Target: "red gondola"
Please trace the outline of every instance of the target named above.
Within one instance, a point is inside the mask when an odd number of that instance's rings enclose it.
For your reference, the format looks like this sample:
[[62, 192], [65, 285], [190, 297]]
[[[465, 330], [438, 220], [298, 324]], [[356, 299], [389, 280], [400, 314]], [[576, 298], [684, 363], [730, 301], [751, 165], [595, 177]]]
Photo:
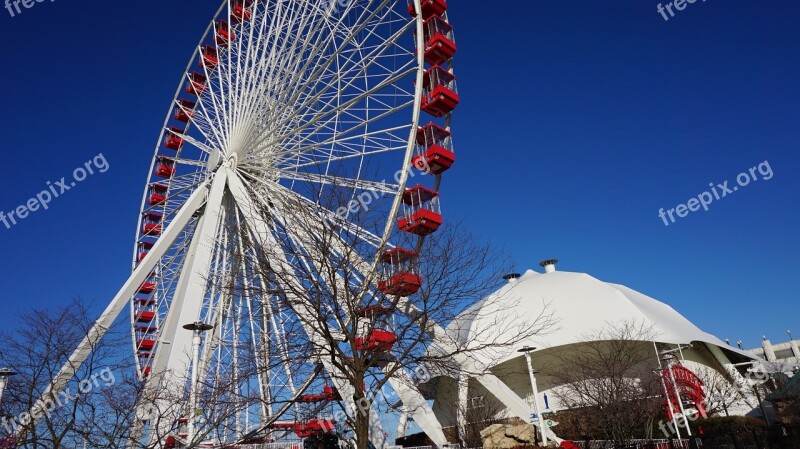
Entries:
[[[170, 127], [165, 135], [164, 142], [164, 147], [173, 150], [179, 150], [183, 147], [184, 143], [184, 139], [180, 137], [185, 131], [185, 130], [175, 127]], [[180, 110], [179, 106], [178, 109], [179, 112], [185, 112]], [[176, 120], [178, 113], [177, 111], [176, 113]]]
[[435, 66], [426, 71], [424, 76], [423, 85], [424, 90], [422, 104], [422, 110], [435, 117], [442, 117], [453, 111], [460, 102], [460, 98], [457, 92], [455, 75], [439, 66]]
[[162, 222], [163, 216], [156, 213], [152, 212], [145, 214], [143, 222], [142, 234], [149, 236], [159, 236], [162, 231]]
[[155, 319], [156, 313], [153, 311], [148, 311], [144, 310], [136, 313], [136, 321], [140, 323], [147, 323], [151, 322]]
[[151, 339], [140, 339], [142, 340], [138, 340], [137, 345], [140, 350], [147, 351], [151, 351], [155, 346], [155, 340]]
[[334, 428], [336, 422], [332, 420], [311, 420], [305, 423], [299, 423], [294, 426], [295, 434], [300, 438], [307, 438], [316, 434], [322, 434], [331, 432]]
[[299, 402], [310, 403], [337, 401], [342, 399], [337, 390], [334, 388], [326, 385], [323, 389], [323, 393], [319, 394], [308, 394], [301, 396], [298, 400]]
[[216, 23], [216, 27], [215, 42], [218, 47], [226, 47], [235, 40], [235, 33], [234, 33], [226, 20], [220, 20]]
[[154, 242], [148, 241], [141, 241], [138, 246], [138, 254], [137, 261], [140, 262], [145, 258], [154, 245]]
[[205, 75], [195, 71], [188, 75], [189, 79], [186, 88], [186, 94], [193, 95], [199, 97], [205, 91], [206, 87], [207, 79]]
[[378, 283], [378, 288], [383, 294], [388, 295], [405, 297], [414, 294], [421, 288], [422, 282], [421, 276], [417, 273], [413, 263], [419, 257], [416, 252], [400, 248], [386, 252], [382, 257], [383, 267], [383, 274], [382, 278]]
[[433, 66], [439, 65], [451, 59], [456, 54], [457, 48], [455, 42], [453, 28], [449, 23], [439, 16], [434, 16], [425, 21], [424, 25], [425, 47], [425, 59], [427, 63]]
[[158, 161], [155, 174], [160, 177], [165, 178], [170, 178], [174, 175], [176, 170], [175, 165], [175, 161], [169, 157], [163, 156], [158, 157]]
[[213, 71], [216, 67], [219, 61], [217, 49], [214, 46], [207, 45], [202, 48], [202, 56], [199, 65], [209, 71]]
[[241, 0], [236, 0], [233, 5], [231, 15], [231, 21], [237, 23], [241, 23], [250, 20], [251, 15], [251, 11], [249, 9], [253, 1], [249, 0], [245, 1]]
[[367, 337], [360, 337], [356, 338], [355, 343], [356, 349], [360, 351], [366, 351], [387, 352], [392, 349], [397, 340], [396, 334], [383, 330], [376, 329], [371, 331]]
[[185, 99], [181, 99], [175, 107], [174, 118], [176, 120], [184, 123], [188, 123], [193, 117], [195, 111], [196, 103]]
[[[421, 2], [422, 14], [424, 21], [433, 16], [441, 16], [447, 10], [447, 4], [446, 0], [422, 0]], [[412, 17], [416, 17], [416, 11], [413, 0], [408, 0], [408, 10]]]
[[442, 224], [443, 220], [441, 212], [438, 192], [426, 188], [419, 185], [409, 189], [404, 193], [403, 198], [404, 207], [403, 216], [398, 222], [399, 228], [403, 231], [422, 236], [426, 236], [437, 231]]
[[417, 134], [417, 153], [412, 162], [413, 166], [419, 170], [429, 174], [438, 175], [449, 169], [455, 163], [455, 155], [453, 149], [452, 135], [449, 131], [433, 123], [420, 128]]
[[148, 205], [155, 206], [161, 204], [167, 199], [168, 190], [168, 186], [163, 184], [155, 183], [149, 186], [148, 201]]

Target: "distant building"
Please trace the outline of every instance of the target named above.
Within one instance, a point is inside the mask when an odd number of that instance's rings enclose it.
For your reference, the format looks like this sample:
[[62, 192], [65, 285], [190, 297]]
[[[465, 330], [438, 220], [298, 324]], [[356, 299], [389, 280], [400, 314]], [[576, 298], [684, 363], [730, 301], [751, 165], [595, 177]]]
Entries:
[[[762, 347], [753, 349], [745, 350], [748, 352], [768, 361], [777, 366], [780, 367], [780, 371], [788, 372], [792, 371], [795, 367], [800, 365], [800, 340], [792, 339], [789, 331], [790, 340], [786, 342], [772, 345], [771, 341], [764, 336], [762, 342]], [[737, 344], [741, 345], [741, 341]]]

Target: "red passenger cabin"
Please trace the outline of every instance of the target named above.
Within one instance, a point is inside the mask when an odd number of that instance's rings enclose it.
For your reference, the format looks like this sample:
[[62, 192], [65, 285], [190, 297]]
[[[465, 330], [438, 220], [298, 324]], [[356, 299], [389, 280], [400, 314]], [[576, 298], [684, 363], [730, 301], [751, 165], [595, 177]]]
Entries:
[[299, 402], [310, 403], [324, 402], [337, 401], [342, 399], [338, 392], [335, 388], [325, 385], [321, 394], [308, 394], [301, 396], [298, 400]]
[[209, 71], [213, 71], [216, 67], [219, 61], [218, 57], [218, 53], [216, 48], [210, 45], [206, 45], [201, 49], [202, 56], [199, 65]]
[[205, 91], [206, 87], [207, 80], [206, 76], [198, 72], [192, 72], [189, 76], [189, 78], [186, 89], [186, 94], [193, 95], [199, 97]]
[[245, 22], [250, 20], [251, 16], [251, 12], [249, 9], [252, 3], [252, 0], [238, 0], [233, 2], [233, 4], [230, 18], [232, 22], [239, 23]]
[[216, 25], [215, 43], [216, 43], [218, 47], [226, 47], [235, 40], [235, 33], [234, 33], [226, 20], [219, 20]]
[[159, 236], [162, 231], [162, 222], [163, 216], [159, 214], [153, 212], [149, 212], [144, 215], [143, 223], [142, 228], [142, 234], [149, 236]]
[[419, 170], [429, 174], [438, 175], [449, 169], [455, 163], [455, 155], [453, 149], [452, 135], [449, 131], [433, 123], [420, 128], [417, 134], [417, 153], [412, 162], [413, 166]]
[[455, 54], [457, 50], [454, 37], [453, 28], [449, 23], [439, 16], [434, 16], [425, 21], [424, 25], [425, 47], [425, 61], [429, 64], [433, 66], [439, 65], [451, 59]]
[[457, 92], [456, 81], [456, 76], [439, 66], [434, 66], [425, 73], [423, 80], [423, 91], [422, 110], [435, 117], [442, 117], [453, 111], [460, 102], [460, 98]]
[[137, 346], [139, 350], [147, 351], [151, 351], [155, 346], [155, 341], [154, 339], [150, 339], [144, 338], [146, 339], [141, 339], [137, 341]]
[[158, 176], [166, 179], [171, 178], [174, 176], [176, 170], [175, 165], [175, 160], [165, 156], [160, 156], [157, 161], [156, 170], [155, 174]]
[[136, 313], [136, 321], [140, 323], [148, 323], [154, 320], [156, 315], [155, 311], [147, 310], [141, 310]]
[[184, 123], [188, 123], [193, 117], [195, 111], [196, 103], [185, 99], [181, 99], [175, 107], [174, 118], [176, 120]]
[[414, 264], [419, 256], [416, 252], [400, 248], [386, 252], [382, 257], [383, 269], [382, 279], [378, 283], [378, 288], [382, 293], [386, 295], [406, 297], [415, 293], [421, 288], [422, 282], [422, 278], [416, 271]]
[[[134, 302], [134, 306], [136, 321], [138, 323], [147, 324], [147, 327], [153, 326], [152, 322], [156, 319], [156, 300], [151, 298], [146, 298], [144, 299], [136, 299]], [[152, 292], [156, 287], [151, 283], [152, 287], [151, 289], [149, 284], [146, 289]], [[146, 284], [142, 284], [143, 287]]]
[[357, 350], [362, 351], [387, 352], [392, 349], [397, 340], [397, 335], [389, 331], [377, 329], [373, 329], [366, 337], [356, 337], [355, 344]]
[[403, 196], [404, 209], [403, 218], [399, 219], [398, 225], [401, 230], [410, 233], [421, 236], [427, 236], [437, 231], [442, 224], [443, 220], [440, 205], [438, 192], [429, 189], [418, 185], [407, 190]]
[[334, 428], [336, 422], [332, 420], [311, 420], [305, 423], [299, 423], [294, 426], [295, 434], [300, 438], [308, 438], [316, 434], [323, 434], [331, 432]]
[[290, 430], [294, 430], [295, 428], [298, 424], [293, 422], [275, 422], [271, 424], [267, 426], [267, 427], [271, 429]]
[[137, 261], [140, 262], [145, 258], [154, 245], [154, 242], [148, 241], [141, 241], [138, 246], [138, 252]]
[[[149, 276], [140, 286], [137, 291], [138, 294], [146, 295], [150, 295], [154, 292], [156, 287], [155, 282], [152, 276]], [[147, 309], [152, 309], [155, 305], [146, 305]]]
[[[186, 131], [176, 127], [170, 127], [165, 135], [164, 142], [164, 146], [169, 149], [177, 151], [183, 147], [184, 143], [184, 139], [180, 136]], [[175, 118], [178, 119], [179, 114], [184, 113], [185, 115], [185, 111], [181, 110], [180, 107], [177, 107]], [[188, 113], [186, 116], [188, 122]]]
[[391, 308], [379, 305], [373, 305], [371, 306], [363, 307], [358, 310], [358, 316], [362, 318], [367, 318], [374, 321], [375, 320], [382, 317], [388, 316], [393, 314], [394, 310]]
[[168, 192], [168, 186], [163, 184], [158, 183], [154, 183], [149, 186], [148, 197], [148, 205], [155, 206], [163, 203], [166, 201]]
[[[424, 21], [433, 16], [441, 16], [447, 10], [447, 4], [446, 0], [422, 0], [421, 2], [422, 14]], [[412, 17], [416, 17], [416, 11], [413, 0], [408, 0], [408, 10]]]

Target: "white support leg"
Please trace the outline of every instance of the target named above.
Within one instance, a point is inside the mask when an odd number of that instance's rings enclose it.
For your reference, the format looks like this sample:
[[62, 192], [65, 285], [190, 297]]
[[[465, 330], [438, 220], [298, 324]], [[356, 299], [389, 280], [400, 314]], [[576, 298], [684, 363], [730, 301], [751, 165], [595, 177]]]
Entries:
[[414, 421], [436, 446], [441, 447], [448, 444], [447, 440], [438, 421], [429, 405], [422, 395], [417, 389], [412, 387], [412, 381], [405, 371], [400, 369], [388, 381], [401, 400], [405, 411], [404, 416], [411, 415]]
[[[92, 327], [65, 364], [42, 395], [43, 399], [62, 390], [73, 377], [97, 343], [105, 334], [158, 262], [166, 253], [190, 221], [193, 214], [205, 203], [207, 183], [204, 183], [190, 196], [149, 252], [147, 257], [141, 262], [111, 301], [109, 305]], [[35, 408], [30, 411], [32, 421], [35, 422], [42, 417], [45, 411]]]
[[[173, 387], [178, 388], [188, 377], [192, 345], [192, 333], [182, 329], [182, 325], [198, 321], [204, 298], [221, 211], [222, 201], [228, 174], [228, 169], [220, 169], [213, 178], [204, 214], [201, 218], [194, 235], [184, 262], [179, 280], [160, 334], [157, 351], [153, 361], [151, 375], [145, 389], [145, 395], [149, 397], [158, 388], [172, 389], [172, 382], [179, 382]], [[151, 432], [151, 441], [163, 437], [164, 430], [173, 424], [168, 417], [160, 416], [158, 420], [151, 420], [152, 424], [158, 422], [161, 428]], [[161, 413], [168, 409], [176, 409], [173, 397], [156, 401], [156, 406], [150, 413]]]

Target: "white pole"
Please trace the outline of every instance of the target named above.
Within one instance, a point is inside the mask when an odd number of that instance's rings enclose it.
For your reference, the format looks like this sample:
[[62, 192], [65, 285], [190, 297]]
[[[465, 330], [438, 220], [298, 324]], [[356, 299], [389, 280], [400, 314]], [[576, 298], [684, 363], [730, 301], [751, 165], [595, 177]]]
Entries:
[[670, 374], [669, 376], [673, 385], [674, 390], [676, 393], [676, 397], [683, 419], [683, 421], [686, 427], [687, 435], [692, 437], [692, 435], [688, 420], [680, 395], [673, 373], [668, 364], [667, 369]]
[[533, 395], [534, 408], [539, 420], [539, 424], [541, 432], [543, 444], [546, 448], [548, 443], [547, 436], [547, 426], [543, 416], [542, 416], [538, 398], [539, 396], [537, 383], [536, 381], [529, 351], [524, 352], [527, 363]]
[[192, 348], [193, 352], [192, 365], [190, 393], [190, 400], [189, 398], [190, 407], [188, 425], [188, 440], [190, 446], [193, 441], [194, 443], [196, 429], [195, 418], [197, 403], [197, 388], [198, 376], [199, 350], [202, 342], [202, 338], [199, 330], [195, 330], [192, 342]]
[[202, 333], [213, 328], [211, 325], [201, 322], [189, 324], [183, 326], [184, 329], [193, 331], [192, 348], [191, 383], [190, 382], [189, 403], [190, 408], [189, 413], [187, 435], [189, 446], [193, 443], [196, 437], [196, 427], [197, 391], [197, 386], [199, 374], [198, 368], [200, 347], [202, 343]]
[[681, 436], [678, 423], [673, 412], [673, 408], [668, 389], [666, 383], [663, 376], [663, 372], [659, 370], [658, 374], [659, 374], [664, 391], [664, 392], [668, 405], [677, 436], [680, 441]]
[[[678, 439], [681, 439], [681, 436], [678, 423], [673, 412], [673, 408], [668, 389], [663, 374], [663, 367], [662, 362], [658, 348], [654, 339], [653, 341], [654, 349], [659, 365], [658, 375], [661, 381], [664, 392], [665, 397], [670, 411], [670, 415], [672, 416], [672, 420]], [[681, 400], [676, 389], [676, 395], [678, 395], [678, 400]]]

